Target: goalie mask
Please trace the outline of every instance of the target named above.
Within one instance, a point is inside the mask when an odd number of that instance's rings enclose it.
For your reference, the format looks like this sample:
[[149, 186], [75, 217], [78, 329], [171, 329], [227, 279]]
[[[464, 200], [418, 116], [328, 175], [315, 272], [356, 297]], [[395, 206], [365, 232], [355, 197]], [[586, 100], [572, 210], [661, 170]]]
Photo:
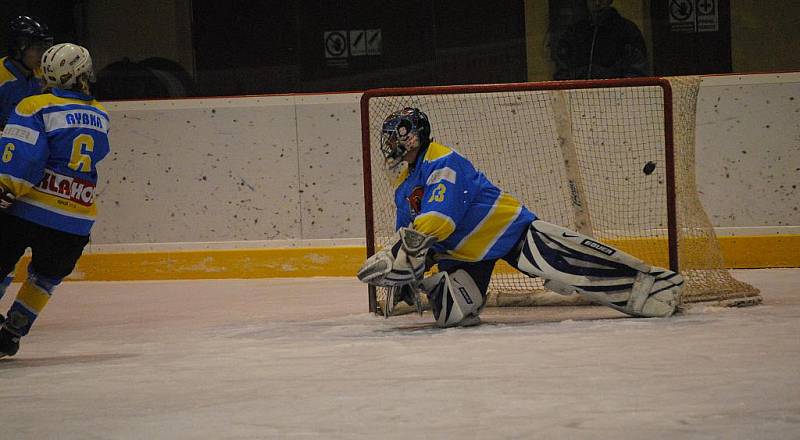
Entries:
[[66, 89], [74, 89], [78, 80], [85, 75], [87, 81], [94, 81], [94, 72], [91, 57], [87, 49], [81, 46], [69, 43], [62, 43], [49, 48], [42, 57], [42, 68], [45, 80], [48, 86]]
[[383, 123], [380, 143], [381, 151], [387, 162], [388, 167], [392, 167], [400, 162], [407, 153], [415, 148], [426, 147], [430, 140], [430, 125], [427, 115], [418, 109], [407, 107], [388, 115]]

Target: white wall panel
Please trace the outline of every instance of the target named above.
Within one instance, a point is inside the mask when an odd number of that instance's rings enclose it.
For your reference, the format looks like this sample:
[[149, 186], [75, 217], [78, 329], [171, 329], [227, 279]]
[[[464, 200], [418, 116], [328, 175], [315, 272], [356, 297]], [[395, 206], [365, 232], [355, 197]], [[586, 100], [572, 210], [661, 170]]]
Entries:
[[100, 166], [101, 182], [105, 183], [99, 194], [99, 217], [93, 236], [94, 243], [136, 243], [290, 239], [300, 239], [299, 186], [295, 111], [292, 97], [265, 97], [166, 101], [118, 102], [108, 106], [111, 116], [111, 154]]
[[297, 124], [301, 186], [302, 234], [304, 239], [314, 239], [360, 237], [365, 236], [362, 172], [360, 115], [359, 110], [360, 94], [301, 95], [297, 97]]
[[701, 86], [698, 103], [696, 149], [698, 186], [702, 201], [715, 226], [727, 227], [776, 226], [800, 226], [800, 100], [800, 73], [786, 74], [752, 75], [705, 77]]
[[[306, 240], [363, 238], [364, 233], [359, 94], [337, 94], [117, 102], [110, 103], [112, 153], [100, 166], [99, 214], [92, 245], [148, 245], [162, 243], [236, 242], [261, 247], [266, 239], [294, 243]], [[704, 79], [698, 105], [697, 156], [698, 188], [714, 225], [730, 228], [800, 226], [798, 187], [800, 180], [800, 74], [713, 77]]]

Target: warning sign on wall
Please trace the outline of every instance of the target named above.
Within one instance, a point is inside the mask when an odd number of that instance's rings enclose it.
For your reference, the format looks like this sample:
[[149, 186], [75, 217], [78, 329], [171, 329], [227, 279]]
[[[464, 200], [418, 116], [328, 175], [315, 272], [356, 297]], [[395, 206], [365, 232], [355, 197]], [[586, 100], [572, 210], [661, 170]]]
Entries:
[[673, 32], [715, 32], [719, 30], [719, 18], [717, 0], [669, 0], [668, 4], [669, 12], [670, 30]]
[[382, 55], [382, 34], [381, 29], [367, 29], [366, 32], [366, 37], [367, 51], [368, 55]]
[[715, 32], [719, 30], [719, 17], [717, 3], [718, 0], [697, 0], [697, 32]]
[[350, 54], [352, 56], [364, 56], [367, 52], [367, 48], [365, 34], [365, 30], [349, 30]]
[[347, 42], [346, 31], [342, 30], [337, 31], [328, 31], [323, 34], [325, 53], [325, 58], [342, 58], [347, 57]]
[[381, 29], [367, 29], [365, 30], [345, 30], [327, 31], [323, 33], [323, 37], [325, 56], [329, 64], [332, 63], [346, 62], [348, 57], [354, 57], [378, 55], [382, 55], [382, 34]]

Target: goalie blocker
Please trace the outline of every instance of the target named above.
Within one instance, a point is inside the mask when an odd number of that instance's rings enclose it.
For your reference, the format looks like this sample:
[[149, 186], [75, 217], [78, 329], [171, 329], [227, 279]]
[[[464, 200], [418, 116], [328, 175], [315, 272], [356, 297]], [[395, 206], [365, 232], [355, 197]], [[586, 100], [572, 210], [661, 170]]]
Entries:
[[[574, 231], [536, 219], [514, 247], [503, 259], [515, 268], [529, 276], [544, 278], [546, 288], [565, 295], [579, 294], [592, 301], [636, 317], [670, 317], [677, 308], [683, 283], [682, 275], [665, 269], [650, 266], [633, 256]], [[358, 275], [361, 281], [378, 286], [396, 286], [412, 284], [420, 288], [428, 295], [438, 327], [475, 325], [480, 322], [478, 317], [484, 305], [492, 270], [497, 260], [462, 262], [444, 258], [439, 261], [440, 272], [423, 280], [425, 256], [435, 240], [408, 228], [401, 228], [398, 243], [389, 250], [380, 251], [367, 260]]]

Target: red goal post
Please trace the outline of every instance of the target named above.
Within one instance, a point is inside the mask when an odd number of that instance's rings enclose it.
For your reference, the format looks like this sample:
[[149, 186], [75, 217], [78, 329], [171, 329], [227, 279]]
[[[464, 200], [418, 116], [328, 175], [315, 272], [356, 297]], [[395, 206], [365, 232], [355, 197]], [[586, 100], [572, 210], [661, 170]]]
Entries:
[[[691, 286], [702, 287], [697, 293], [687, 288], [686, 302], [698, 300], [726, 300], [730, 297], [752, 297], [758, 294], [753, 288], [730, 278], [721, 263], [718, 246], [705, 213], [690, 213], [696, 205], [690, 202], [681, 216], [681, 200], [700, 201], [693, 186], [694, 116], [699, 80], [669, 78], [639, 78], [629, 79], [373, 89], [364, 93], [361, 100], [362, 142], [367, 254], [372, 255], [378, 246], [387, 244], [394, 232], [394, 190], [382, 172], [383, 159], [378, 148], [381, 124], [387, 114], [404, 107], [417, 107], [429, 114], [434, 138], [465, 155], [498, 186], [521, 199], [540, 218], [597, 237], [653, 264], [684, 272]], [[544, 291], [540, 280], [530, 279], [501, 264], [495, 271], [490, 289], [489, 305], [526, 305], [583, 303], [580, 298], [564, 297]], [[381, 293], [371, 288], [369, 292], [370, 311], [377, 312]], [[708, 277], [719, 278], [722, 270], [722, 286], [706, 286]], [[691, 151], [691, 164], [676, 161], [676, 156]], [[676, 149], [675, 134], [684, 143]], [[674, 85], [679, 87], [679, 96], [673, 96]]]

